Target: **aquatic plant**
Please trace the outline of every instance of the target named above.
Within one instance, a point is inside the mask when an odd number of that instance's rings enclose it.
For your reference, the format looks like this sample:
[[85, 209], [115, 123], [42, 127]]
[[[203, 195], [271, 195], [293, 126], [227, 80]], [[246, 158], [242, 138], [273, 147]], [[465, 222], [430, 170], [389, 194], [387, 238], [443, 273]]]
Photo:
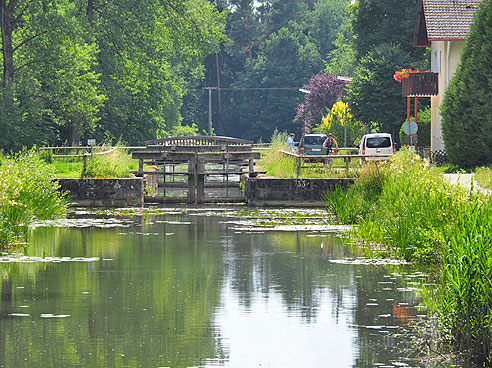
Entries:
[[328, 208], [334, 212], [340, 222], [357, 224], [356, 237], [386, 245], [392, 256], [408, 260], [432, 263], [438, 262], [440, 270], [437, 291], [433, 293], [429, 303], [440, 318], [439, 326], [441, 335], [440, 341], [448, 342], [450, 347], [469, 354], [472, 359], [482, 365], [492, 367], [492, 199], [480, 192], [450, 185], [440, 173], [410, 151], [398, 152], [389, 163], [376, 169], [366, 170], [353, 187], [346, 191], [338, 190], [326, 198]]
[[52, 180], [53, 174], [51, 167], [36, 154], [34, 150], [15, 154], [11, 156], [3, 158], [0, 167], [0, 247], [10, 247], [19, 242], [25, 237], [29, 224], [36, 219], [42, 220], [55, 218], [65, 213], [68, 205], [68, 199], [58, 191], [58, 184]]

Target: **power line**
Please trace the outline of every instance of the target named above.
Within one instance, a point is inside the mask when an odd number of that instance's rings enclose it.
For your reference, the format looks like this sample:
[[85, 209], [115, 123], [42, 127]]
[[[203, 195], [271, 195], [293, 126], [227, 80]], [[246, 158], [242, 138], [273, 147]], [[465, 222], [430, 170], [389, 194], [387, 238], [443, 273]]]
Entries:
[[299, 89], [298, 87], [294, 88], [295, 87], [263, 87], [243, 88], [228, 88], [208, 87], [203, 87], [202, 90], [219, 90], [219, 88], [222, 92], [223, 90], [230, 91], [253, 91], [270, 90], [274, 90], [287, 91], [291, 90], [294, 91], [298, 91]]

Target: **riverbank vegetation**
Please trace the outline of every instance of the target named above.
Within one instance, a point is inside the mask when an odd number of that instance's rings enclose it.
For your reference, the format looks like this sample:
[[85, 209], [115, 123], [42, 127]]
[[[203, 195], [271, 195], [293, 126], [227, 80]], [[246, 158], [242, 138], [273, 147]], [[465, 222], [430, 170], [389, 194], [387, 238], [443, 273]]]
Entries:
[[326, 197], [327, 205], [341, 223], [357, 225], [352, 232], [355, 237], [379, 245], [372, 248], [384, 249], [385, 255], [428, 264], [437, 265], [437, 289], [432, 291], [429, 302], [440, 319], [442, 337], [451, 347], [470, 354], [470, 358], [480, 363], [491, 364], [492, 328], [492, 212], [492, 199], [481, 192], [449, 184], [441, 173], [410, 151], [400, 151], [388, 162], [365, 166], [359, 173], [359, 180], [347, 191], [339, 190]]
[[66, 211], [68, 204], [68, 198], [58, 192], [58, 184], [52, 180], [54, 174], [52, 167], [40, 158], [38, 154], [32, 150], [27, 152], [20, 153], [1, 158], [0, 173], [0, 249], [11, 248], [19, 244], [25, 239], [29, 225], [36, 220], [52, 219], [63, 215]]
[[[88, 154], [86, 150], [81, 150], [72, 154], [75, 157], [56, 157], [47, 151], [42, 151], [39, 156], [53, 167], [54, 177], [61, 178], [118, 178], [133, 177], [132, 171], [138, 170], [138, 162], [132, 159], [131, 154], [120, 142], [115, 145], [111, 145], [105, 144], [94, 146], [92, 155]], [[84, 170], [84, 153], [86, 156], [86, 166]]]

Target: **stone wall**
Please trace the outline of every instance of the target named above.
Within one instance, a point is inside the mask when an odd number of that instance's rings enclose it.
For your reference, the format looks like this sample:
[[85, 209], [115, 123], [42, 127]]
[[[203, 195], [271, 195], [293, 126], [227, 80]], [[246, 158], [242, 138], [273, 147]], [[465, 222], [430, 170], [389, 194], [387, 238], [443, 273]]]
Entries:
[[354, 179], [321, 179], [316, 178], [312, 179], [285, 179], [263, 178], [249, 178], [246, 183], [246, 193], [248, 204], [260, 206], [323, 206], [324, 202], [323, 197], [326, 192], [332, 191], [337, 187], [346, 188], [354, 183]]
[[144, 182], [143, 178], [129, 178], [107, 179], [73, 179], [57, 178], [61, 191], [68, 191], [71, 198], [72, 205], [85, 206], [106, 206], [111, 207], [136, 206], [140, 207], [144, 205]]

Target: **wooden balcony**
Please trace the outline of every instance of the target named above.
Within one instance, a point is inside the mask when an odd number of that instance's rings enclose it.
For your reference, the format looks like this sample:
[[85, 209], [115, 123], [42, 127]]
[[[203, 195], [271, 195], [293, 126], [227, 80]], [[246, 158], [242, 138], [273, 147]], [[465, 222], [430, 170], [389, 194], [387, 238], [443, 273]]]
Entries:
[[438, 73], [424, 72], [422, 73], [410, 73], [408, 78], [402, 79], [402, 95], [405, 97], [429, 97], [438, 95]]

